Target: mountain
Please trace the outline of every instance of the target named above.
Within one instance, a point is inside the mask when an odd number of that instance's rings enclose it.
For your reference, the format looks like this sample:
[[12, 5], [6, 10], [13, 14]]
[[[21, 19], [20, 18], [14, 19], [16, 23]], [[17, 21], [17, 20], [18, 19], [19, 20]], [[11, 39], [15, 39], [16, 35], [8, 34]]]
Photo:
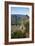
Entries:
[[21, 23], [22, 20], [26, 20], [29, 19], [29, 16], [27, 15], [16, 14], [12, 14], [11, 17], [11, 24]]

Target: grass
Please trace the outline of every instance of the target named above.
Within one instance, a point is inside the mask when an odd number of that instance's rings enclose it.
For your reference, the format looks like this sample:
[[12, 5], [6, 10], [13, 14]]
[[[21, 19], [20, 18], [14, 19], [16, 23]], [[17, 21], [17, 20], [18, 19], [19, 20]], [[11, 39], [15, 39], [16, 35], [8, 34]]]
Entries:
[[25, 21], [27, 20], [22, 21], [24, 22], [23, 25], [25, 26], [26, 30], [22, 30], [26, 32], [22, 32], [21, 30], [16, 30], [13, 32], [11, 32], [11, 38], [24, 38], [29, 37], [29, 20]]

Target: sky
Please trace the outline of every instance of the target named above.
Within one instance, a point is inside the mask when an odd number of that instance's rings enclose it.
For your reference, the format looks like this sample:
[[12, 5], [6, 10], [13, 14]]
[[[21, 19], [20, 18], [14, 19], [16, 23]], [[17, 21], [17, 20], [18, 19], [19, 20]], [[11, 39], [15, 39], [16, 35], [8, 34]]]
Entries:
[[21, 7], [11, 7], [11, 14], [17, 14], [26, 15], [27, 13], [27, 16], [29, 12], [29, 8]]

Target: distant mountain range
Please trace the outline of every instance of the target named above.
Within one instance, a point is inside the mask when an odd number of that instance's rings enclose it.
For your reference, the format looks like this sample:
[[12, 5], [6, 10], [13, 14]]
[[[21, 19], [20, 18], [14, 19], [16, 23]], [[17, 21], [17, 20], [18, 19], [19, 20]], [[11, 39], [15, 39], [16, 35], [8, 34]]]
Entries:
[[16, 16], [17, 18], [20, 17], [27, 18], [25, 17], [29, 18], [29, 16], [27, 15], [16, 14], [12, 14], [12, 16]]
[[29, 19], [29, 16], [27, 15], [16, 14], [12, 14], [11, 17], [11, 23], [14, 24], [17, 22], [15, 21], [22, 21], [23, 18], [23, 20], [26, 19], [24, 20]]
[[27, 16], [29, 15], [25, 15], [17, 14], [11, 14], [15, 16], [15, 15], [18, 16]]

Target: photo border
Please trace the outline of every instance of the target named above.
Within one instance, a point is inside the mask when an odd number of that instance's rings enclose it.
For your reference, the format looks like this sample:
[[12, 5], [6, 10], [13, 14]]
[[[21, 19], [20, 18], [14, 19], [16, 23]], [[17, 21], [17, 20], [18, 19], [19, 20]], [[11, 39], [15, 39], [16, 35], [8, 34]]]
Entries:
[[[32, 3], [20, 2], [15, 2], [5, 1], [5, 45], [14, 44], [18, 44], [29, 43], [34, 43], [34, 4]], [[8, 8], [9, 4], [21, 5], [27, 5], [32, 6], [32, 41], [23, 41], [19, 42], [21, 41], [15, 42], [9, 42], [9, 22], [8, 24], [9, 20], [9, 6]]]

